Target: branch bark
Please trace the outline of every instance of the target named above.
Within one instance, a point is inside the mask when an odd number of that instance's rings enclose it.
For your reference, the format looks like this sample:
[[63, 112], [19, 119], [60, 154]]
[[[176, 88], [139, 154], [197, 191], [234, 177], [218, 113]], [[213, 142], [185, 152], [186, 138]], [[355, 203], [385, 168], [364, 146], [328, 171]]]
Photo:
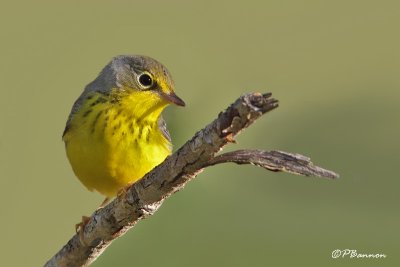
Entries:
[[94, 212], [89, 221], [79, 234], [75, 234], [62, 249], [57, 252], [44, 266], [87, 266], [91, 263], [117, 238], [125, 233], [139, 221], [156, 212], [165, 199], [182, 188], [206, 167], [221, 163], [230, 162], [241, 164], [253, 164], [272, 171], [282, 171], [301, 175], [325, 177], [333, 179], [339, 177], [335, 173], [313, 165], [307, 157], [301, 155], [277, 151], [239, 150], [215, 156], [227, 143], [234, 142], [234, 137], [242, 130], [248, 127], [263, 114], [278, 107], [278, 101], [272, 98], [270, 93], [265, 94], [253, 93], [242, 96], [223, 112], [210, 124], [195, 134], [193, 138], [187, 142], [178, 150], [127, 190], [126, 194], [117, 197], [107, 206]]

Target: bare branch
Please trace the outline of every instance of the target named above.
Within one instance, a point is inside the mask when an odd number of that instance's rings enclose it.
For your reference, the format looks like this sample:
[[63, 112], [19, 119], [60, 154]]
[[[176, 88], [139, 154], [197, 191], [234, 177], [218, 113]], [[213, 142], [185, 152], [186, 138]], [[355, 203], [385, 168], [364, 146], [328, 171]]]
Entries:
[[279, 106], [276, 99], [271, 98], [271, 94], [252, 93], [242, 96], [223, 112], [219, 114], [218, 118], [197, 133], [177, 151], [130, 188], [125, 194], [118, 197], [107, 206], [98, 210], [91, 216], [90, 220], [81, 233], [73, 236], [64, 247], [47, 262], [44, 266], [87, 266], [92, 262], [118, 237], [122, 235], [131, 228], [140, 220], [154, 213], [167, 197], [181, 189], [189, 181], [202, 171], [204, 167], [228, 161], [239, 163], [252, 163], [274, 171], [283, 171], [305, 175], [313, 175], [334, 178], [338, 175], [334, 173], [312, 165], [308, 158], [300, 155], [274, 151], [268, 152], [243, 150], [215, 156], [227, 143], [234, 142], [234, 136], [250, 125], [263, 114]]
[[333, 172], [314, 165], [313, 164], [308, 157], [298, 154], [289, 153], [281, 151], [244, 150], [238, 150], [236, 151], [230, 152], [219, 155], [211, 159], [204, 167], [210, 166], [222, 163], [231, 162], [239, 164], [250, 164], [262, 167], [271, 171], [281, 171], [299, 175], [310, 176], [314, 176], [335, 179], [339, 177], [339, 175]]

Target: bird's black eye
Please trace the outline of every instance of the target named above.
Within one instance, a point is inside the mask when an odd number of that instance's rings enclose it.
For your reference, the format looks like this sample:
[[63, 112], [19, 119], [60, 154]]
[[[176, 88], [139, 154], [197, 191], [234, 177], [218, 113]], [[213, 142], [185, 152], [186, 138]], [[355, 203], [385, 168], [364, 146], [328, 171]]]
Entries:
[[140, 84], [144, 89], [148, 89], [148, 88], [152, 87], [153, 83], [153, 80], [150, 74], [146, 73], [141, 74], [138, 78], [138, 80]]

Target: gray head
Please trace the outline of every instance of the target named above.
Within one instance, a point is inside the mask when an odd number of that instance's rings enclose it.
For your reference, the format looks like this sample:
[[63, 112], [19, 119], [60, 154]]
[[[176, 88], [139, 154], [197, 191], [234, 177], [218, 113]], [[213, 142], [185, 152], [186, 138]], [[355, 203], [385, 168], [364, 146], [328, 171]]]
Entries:
[[94, 81], [87, 85], [84, 91], [85, 96], [88, 92], [97, 91], [107, 94], [110, 93], [114, 89], [140, 91], [151, 91], [158, 95], [165, 100], [176, 105], [184, 106], [185, 104], [174, 92], [174, 83], [168, 70], [160, 63], [154, 59], [146, 56], [134, 55], [121, 55], [115, 57], [107, 64]]

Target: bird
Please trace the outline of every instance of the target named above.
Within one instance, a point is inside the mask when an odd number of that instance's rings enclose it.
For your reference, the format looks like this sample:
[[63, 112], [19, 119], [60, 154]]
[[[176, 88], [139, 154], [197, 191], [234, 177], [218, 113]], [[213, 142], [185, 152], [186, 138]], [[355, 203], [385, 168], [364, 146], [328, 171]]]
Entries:
[[139, 55], [120, 55], [115, 57], [106, 65], [95, 79], [86, 86], [81, 94], [74, 103], [68, 117], [62, 137], [65, 144], [66, 154], [75, 175], [89, 191], [96, 191], [106, 197], [100, 207], [101, 207], [126, 188], [139, 180], [156, 166], [163, 162], [172, 152], [171, 138], [162, 115], [163, 110], [169, 105], [185, 106], [185, 102], [176, 95], [174, 83], [170, 73], [165, 66], [151, 57]]

